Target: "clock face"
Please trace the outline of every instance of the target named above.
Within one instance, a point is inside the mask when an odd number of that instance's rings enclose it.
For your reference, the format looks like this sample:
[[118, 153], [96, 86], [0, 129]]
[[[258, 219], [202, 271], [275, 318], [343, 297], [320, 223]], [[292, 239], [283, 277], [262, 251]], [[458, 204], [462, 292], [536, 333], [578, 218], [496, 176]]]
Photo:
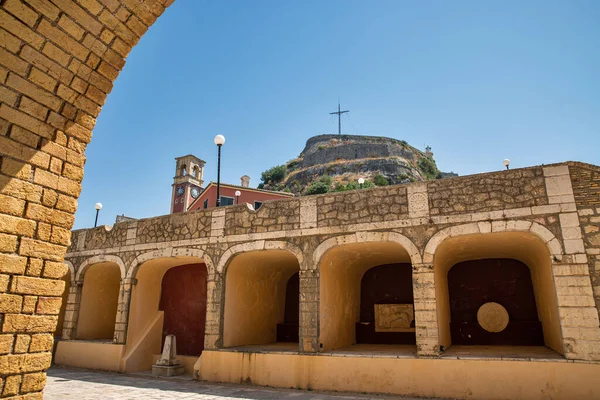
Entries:
[[191, 195], [195, 200], [199, 195], [200, 193], [198, 189], [194, 187], [194, 188], [191, 189]]
[[176, 194], [179, 196], [183, 195], [185, 190], [183, 186], [179, 186], [176, 191]]

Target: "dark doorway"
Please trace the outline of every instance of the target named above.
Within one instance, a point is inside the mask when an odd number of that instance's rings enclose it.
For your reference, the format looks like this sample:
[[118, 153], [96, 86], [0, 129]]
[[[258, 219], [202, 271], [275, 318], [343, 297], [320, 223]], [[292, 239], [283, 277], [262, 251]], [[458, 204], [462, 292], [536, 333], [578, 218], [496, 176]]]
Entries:
[[277, 342], [299, 342], [299, 336], [298, 332], [299, 328], [299, 274], [298, 272], [290, 277], [286, 285], [284, 316], [284, 322], [277, 325]]
[[205, 264], [192, 264], [170, 268], [165, 274], [162, 281], [159, 309], [164, 311], [163, 342], [166, 335], [172, 334], [176, 336], [177, 354], [193, 356], [199, 356], [204, 348], [204, 337], [206, 313], [207, 291], [207, 270]]
[[416, 344], [416, 336], [414, 330], [414, 320], [411, 325], [413, 332], [376, 332], [375, 321], [375, 305], [390, 304], [413, 304], [412, 268], [410, 262], [400, 264], [390, 264], [377, 266], [370, 269], [362, 276], [361, 284], [360, 322], [356, 324], [356, 342], [364, 344]]
[[[452, 343], [458, 345], [544, 345], [542, 327], [538, 317], [530, 270], [526, 265], [519, 261], [511, 259], [484, 259], [462, 262], [453, 266], [448, 273], [448, 279], [451, 321], [450, 326]], [[477, 312], [482, 305], [489, 302], [501, 304], [507, 311], [510, 319], [504, 331], [494, 333], [484, 330], [479, 324], [477, 318]]]

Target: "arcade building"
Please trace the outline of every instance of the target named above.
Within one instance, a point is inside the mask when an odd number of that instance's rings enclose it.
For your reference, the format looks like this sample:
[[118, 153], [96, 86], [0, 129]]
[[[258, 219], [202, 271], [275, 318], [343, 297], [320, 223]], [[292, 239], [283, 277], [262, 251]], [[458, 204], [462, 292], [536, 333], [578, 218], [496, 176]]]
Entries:
[[600, 387], [600, 166], [570, 162], [360, 190], [266, 200], [258, 207], [251, 203], [270, 193], [232, 185], [231, 190], [248, 191], [246, 198], [226, 207], [211, 207], [210, 183], [202, 192], [202, 162], [191, 155], [180, 158], [173, 188], [173, 214], [74, 231], [65, 260], [70, 272], [64, 277], [67, 288], [58, 326], [55, 364], [124, 372], [149, 371], [160, 355], [165, 336], [176, 335], [178, 359], [187, 374], [200, 380], [322, 390], [402, 394], [412, 396], [467, 399], [599, 399]]

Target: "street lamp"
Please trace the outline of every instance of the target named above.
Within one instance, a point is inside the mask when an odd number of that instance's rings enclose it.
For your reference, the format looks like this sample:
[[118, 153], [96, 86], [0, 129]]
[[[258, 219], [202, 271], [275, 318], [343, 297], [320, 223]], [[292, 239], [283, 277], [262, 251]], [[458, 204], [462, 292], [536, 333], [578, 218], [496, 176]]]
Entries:
[[220, 207], [220, 170], [221, 148], [222, 146], [225, 142], [225, 137], [222, 135], [216, 135], [214, 139], [214, 143], [218, 146], [218, 166], [217, 187], [217, 192], [216, 207]]
[[505, 166], [507, 170], [509, 169], [510, 161], [509, 159], [504, 159], [503, 161], [503, 165]]
[[364, 177], [363, 179], [362, 177], [358, 179], [358, 182], [360, 186], [360, 189], [364, 188], [363, 187], [364, 181], [365, 183]]
[[239, 197], [241, 194], [242, 193], [238, 190], [235, 191], [236, 201], [236, 205], [239, 204]]
[[94, 226], [95, 228], [97, 225], [99, 212], [102, 208], [103, 207], [101, 203], [99, 203], [99, 202], [95, 204], [96, 214]]

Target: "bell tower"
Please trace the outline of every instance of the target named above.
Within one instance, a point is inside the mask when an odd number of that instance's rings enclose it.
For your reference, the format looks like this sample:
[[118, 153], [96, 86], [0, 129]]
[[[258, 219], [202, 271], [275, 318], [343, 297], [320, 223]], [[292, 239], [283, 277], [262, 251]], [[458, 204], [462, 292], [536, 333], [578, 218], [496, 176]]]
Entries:
[[176, 162], [176, 172], [173, 179], [172, 190], [171, 213], [186, 212], [193, 201], [199, 196], [202, 191], [203, 180], [203, 176], [205, 161], [204, 161], [190, 154], [185, 156], [175, 158]]

